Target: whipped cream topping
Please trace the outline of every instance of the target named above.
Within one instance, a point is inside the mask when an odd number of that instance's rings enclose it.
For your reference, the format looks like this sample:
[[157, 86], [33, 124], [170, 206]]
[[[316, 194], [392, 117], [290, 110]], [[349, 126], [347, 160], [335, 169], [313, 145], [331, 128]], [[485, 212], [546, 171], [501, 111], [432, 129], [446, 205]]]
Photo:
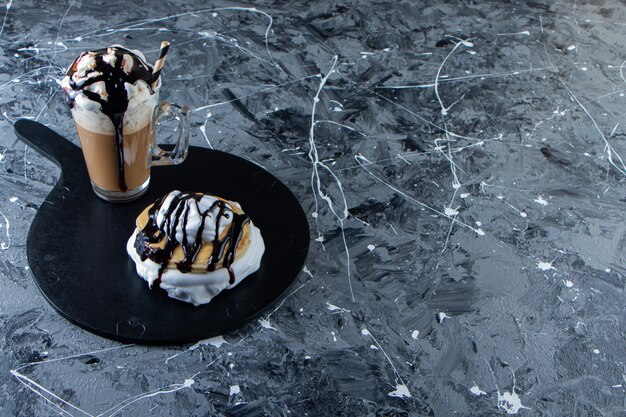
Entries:
[[[207, 195], [174, 191], [156, 201], [149, 211], [149, 221], [142, 230], [136, 229], [127, 243], [127, 252], [136, 264], [137, 273], [148, 282], [150, 287], [156, 285], [167, 291], [170, 297], [198, 305], [207, 303], [222, 290], [233, 288], [245, 278], [258, 270], [265, 247], [260, 231], [245, 214], [240, 214], [241, 210], [238, 203], [223, 200]], [[212, 252], [206, 264], [201, 272], [194, 264], [203, 242], [211, 242], [213, 246]], [[174, 248], [182, 247], [184, 260], [171, 265]], [[241, 253], [236, 253], [244, 228], [248, 228], [247, 235], [248, 241]], [[164, 235], [167, 239], [163, 248], [148, 245], [161, 241]]]
[[128, 49], [118, 44], [110, 47], [92, 51], [83, 52], [71, 65], [62, 81], [61, 85], [71, 106], [77, 105], [93, 111], [100, 110], [107, 115], [122, 114], [127, 110], [131, 102], [141, 102], [146, 94], [151, 95], [158, 89], [159, 83], [153, 88], [151, 84], [153, 80], [152, 66], [147, 63], [144, 56], [140, 51]]
[[61, 83], [76, 123], [89, 131], [114, 136], [117, 153], [119, 188], [122, 192], [127, 190], [124, 168], [125, 160], [123, 143], [125, 132], [129, 134], [139, 130], [149, 124], [158, 99], [156, 93], [160, 87], [160, 78], [153, 74], [153, 68], [146, 61], [141, 51], [131, 50], [119, 45], [115, 45], [110, 47], [92, 51], [83, 52], [71, 65]]

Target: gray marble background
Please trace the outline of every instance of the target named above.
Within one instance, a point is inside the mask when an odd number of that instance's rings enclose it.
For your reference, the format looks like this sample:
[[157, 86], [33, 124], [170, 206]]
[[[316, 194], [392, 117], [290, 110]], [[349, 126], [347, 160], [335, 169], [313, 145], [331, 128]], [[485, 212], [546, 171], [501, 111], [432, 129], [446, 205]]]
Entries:
[[[303, 2], [156, 2], [14, 1], [0, 6], [0, 379], [0, 414], [10, 416], [94, 415], [285, 416], [484, 416], [515, 414], [526, 416], [626, 416], [626, 350], [625, 323], [626, 201], [626, 7], [618, 0], [497, 2], [335, 1]], [[285, 182], [300, 200], [310, 219], [312, 246], [306, 266], [289, 293], [265, 317], [231, 333], [190, 346], [152, 347], [119, 344], [85, 332], [63, 319], [48, 306], [34, 284], [26, 260], [26, 236], [33, 217], [60, 174], [57, 167], [15, 139], [11, 124], [20, 117], [37, 120], [78, 142], [58, 83], [68, 65], [83, 50], [118, 43], [143, 50], [152, 62], [162, 39], [173, 43], [164, 72], [163, 98], [194, 107], [193, 144], [228, 151], [256, 162]]]

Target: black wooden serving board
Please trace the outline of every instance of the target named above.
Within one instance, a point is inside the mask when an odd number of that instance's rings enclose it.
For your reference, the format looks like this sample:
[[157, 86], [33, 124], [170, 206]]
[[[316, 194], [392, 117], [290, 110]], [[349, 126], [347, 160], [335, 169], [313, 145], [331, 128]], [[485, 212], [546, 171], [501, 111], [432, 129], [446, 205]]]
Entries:
[[[175, 344], [196, 341], [221, 334], [258, 316], [288, 289], [300, 272], [308, 251], [310, 237], [307, 219], [298, 201], [285, 185], [259, 166], [231, 154], [192, 146], [188, 158], [181, 165], [153, 168], [150, 187], [145, 196], [131, 203], [117, 204], [105, 202], [93, 194], [80, 148], [40, 123], [19, 119], [14, 125], [17, 136], [60, 166], [62, 172], [58, 182], [41, 206], [34, 219], [27, 238], [27, 255], [34, 279], [49, 303], [63, 316], [72, 322], [96, 334], [121, 341], [148, 344]], [[207, 304], [199, 307], [169, 298], [165, 291], [156, 288], [150, 290], [144, 280], [136, 274], [134, 264], [126, 252], [126, 242], [133, 231], [136, 217], [149, 204], [159, 197], [175, 189], [213, 194], [238, 202], [261, 231], [266, 247], [259, 270], [232, 290], [224, 291]]]

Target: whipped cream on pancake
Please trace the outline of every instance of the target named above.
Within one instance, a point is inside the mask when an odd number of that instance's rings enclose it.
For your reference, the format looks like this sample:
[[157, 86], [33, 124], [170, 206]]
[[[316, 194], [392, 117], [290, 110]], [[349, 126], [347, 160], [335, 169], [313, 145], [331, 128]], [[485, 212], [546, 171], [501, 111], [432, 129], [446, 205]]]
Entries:
[[153, 67], [147, 63], [144, 56], [140, 51], [128, 49], [118, 44], [107, 48], [84, 52], [73, 61], [61, 83], [72, 112], [75, 122], [85, 129], [94, 133], [115, 135], [118, 154], [118, 163], [120, 190], [127, 190], [124, 174], [124, 166], [123, 133], [129, 134], [139, 130], [150, 123], [154, 109], [158, 103], [158, 93], [161, 83], [160, 77], [153, 73]]
[[167, 291], [170, 297], [198, 305], [207, 303], [222, 290], [233, 288], [245, 278], [258, 270], [265, 247], [260, 231], [243, 211], [238, 203], [205, 194], [173, 191], [146, 209], [137, 219], [137, 227], [127, 243], [127, 251], [135, 263], [138, 274], [146, 280], [151, 288], [156, 285]]

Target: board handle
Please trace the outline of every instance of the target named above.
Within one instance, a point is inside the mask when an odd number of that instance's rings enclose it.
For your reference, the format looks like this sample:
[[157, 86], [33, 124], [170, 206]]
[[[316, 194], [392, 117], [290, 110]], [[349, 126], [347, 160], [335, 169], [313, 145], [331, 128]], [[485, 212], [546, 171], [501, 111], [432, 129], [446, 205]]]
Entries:
[[63, 169], [71, 168], [75, 166], [77, 162], [82, 160], [80, 153], [80, 148], [75, 145], [62, 136], [46, 126], [38, 122], [25, 119], [20, 119], [15, 122], [14, 127], [16, 135], [19, 139], [39, 152]]

